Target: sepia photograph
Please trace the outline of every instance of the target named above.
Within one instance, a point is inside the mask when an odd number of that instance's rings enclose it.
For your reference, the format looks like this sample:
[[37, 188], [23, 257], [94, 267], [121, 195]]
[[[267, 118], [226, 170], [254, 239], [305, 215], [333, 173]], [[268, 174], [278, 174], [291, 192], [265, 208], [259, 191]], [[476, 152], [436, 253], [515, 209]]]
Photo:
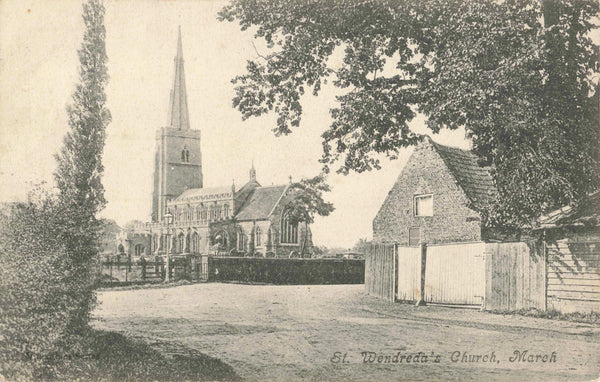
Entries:
[[0, 0], [0, 381], [600, 381], [600, 3], [591, 0]]

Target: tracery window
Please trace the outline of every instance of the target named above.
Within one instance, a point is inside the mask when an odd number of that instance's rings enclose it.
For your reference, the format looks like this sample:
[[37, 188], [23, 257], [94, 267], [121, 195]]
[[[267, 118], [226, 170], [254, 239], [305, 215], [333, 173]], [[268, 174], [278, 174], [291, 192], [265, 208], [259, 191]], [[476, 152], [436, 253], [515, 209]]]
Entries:
[[245, 247], [244, 239], [244, 235], [243, 231], [241, 227], [239, 227], [237, 233], [237, 249], [241, 251], [243, 251]]
[[225, 204], [223, 208], [224, 214], [224, 218], [229, 218], [229, 205], [227, 204]]
[[191, 252], [195, 253], [199, 253], [200, 251], [200, 237], [197, 232], [194, 232], [192, 236], [192, 245]]
[[145, 247], [141, 244], [136, 244], [134, 248], [135, 256], [140, 256], [144, 253]]
[[189, 163], [189, 150], [188, 150], [185, 145], [183, 149], [181, 152], [181, 162], [188, 163]]
[[289, 211], [285, 211], [282, 218], [281, 225], [281, 243], [294, 244], [298, 244], [298, 223], [290, 221], [289, 215]]
[[255, 246], [257, 247], [261, 247], [262, 245], [262, 233], [260, 227], [257, 226], [255, 230]]

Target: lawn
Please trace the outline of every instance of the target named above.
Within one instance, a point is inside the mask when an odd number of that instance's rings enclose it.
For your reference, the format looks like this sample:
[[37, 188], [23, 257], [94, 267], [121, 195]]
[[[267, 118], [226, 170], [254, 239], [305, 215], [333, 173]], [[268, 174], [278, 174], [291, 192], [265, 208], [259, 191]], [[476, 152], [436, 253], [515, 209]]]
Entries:
[[[48, 360], [44, 369], [38, 371], [35, 376], [38, 380], [57, 380], [72, 381], [76, 380], [91, 381], [236, 381], [240, 379], [230, 366], [219, 360], [190, 349], [180, 347], [176, 351], [164, 352], [156, 350], [157, 344], [152, 347], [146, 343], [113, 332], [94, 330], [87, 335], [82, 354], [68, 358]], [[12, 378], [7, 375], [8, 380]]]

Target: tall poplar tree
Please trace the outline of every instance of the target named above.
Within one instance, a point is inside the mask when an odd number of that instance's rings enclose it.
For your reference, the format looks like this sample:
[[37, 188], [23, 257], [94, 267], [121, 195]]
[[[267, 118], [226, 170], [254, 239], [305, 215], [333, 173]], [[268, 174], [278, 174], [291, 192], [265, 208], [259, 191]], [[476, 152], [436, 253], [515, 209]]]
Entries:
[[104, 190], [101, 179], [103, 173], [102, 156], [105, 143], [106, 128], [112, 118], [106, 106], [105, 87], [108, 81], [104, 18], [105, 10], [102, 0], [88, 0], [83, 6], [83, 18], [85, 29], [82, 45], [78, 52], [80, 65], [78, 82], [72, 97], [72, 102], [67, 109], [70, 129], [64, 139], [62, 148], [57, 156], [58, 164], [55, 177], [59, 193], [59, 203], [63, 213], [63, 237], [69, 259], [68, 282], [71, 286], [69, 293], [75, 307], [74, 313], [70, 316], [70, 327], [75, 333], [86, 326], [95, 301], [95, 295], [93, 289], [93, 263], [98, 251], [99, 222], [96, 215], [105, 205]]

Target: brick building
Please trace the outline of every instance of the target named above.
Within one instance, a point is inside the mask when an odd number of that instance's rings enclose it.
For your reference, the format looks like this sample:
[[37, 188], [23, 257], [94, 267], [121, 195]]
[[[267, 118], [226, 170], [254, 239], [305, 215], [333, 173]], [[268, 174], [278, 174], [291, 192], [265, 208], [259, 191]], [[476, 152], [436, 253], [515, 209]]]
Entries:
[[[312, 253], [312, 239], [308, 224], [293, 223], [287, 218], [286, 207], [293, 197], [295, 191], [290, 184], [264, 187], [258, 182], [254, 165], [250, 170], [248, 182], [237, 191], [234, 185], [221, 187], [203, 188], [201, 141], [201, 132], [190, 128], [185, 80], [181, 36], [179, 32], [173, 87], [171, 91], [168, 121], [168, 126], [159, 128], [156, 134], [156, 146], [152, 206], [152, 222], [137, 225], [119, 236], [116, 252], [133, 257], [152, 257], [165, 254], [167, 250], [172, 254], [208, 254], [247, 255], [273, 257], [303, 257]], [[173, 221], [168, 225], [166, 216], [173, 216]]]
[[422, 242], [431, 243], [445, 243], [479, 241], [485, 239], [481, 216], [478, 210], [484, 206], [496, 190], [488, 168], [478, 166], [476, 156], [469, 151], [441, 145], [427, 137], [415, 149], [373, 221], [373, 241], [384, 242], [394, 242], [404, 245], [416, 245]]

